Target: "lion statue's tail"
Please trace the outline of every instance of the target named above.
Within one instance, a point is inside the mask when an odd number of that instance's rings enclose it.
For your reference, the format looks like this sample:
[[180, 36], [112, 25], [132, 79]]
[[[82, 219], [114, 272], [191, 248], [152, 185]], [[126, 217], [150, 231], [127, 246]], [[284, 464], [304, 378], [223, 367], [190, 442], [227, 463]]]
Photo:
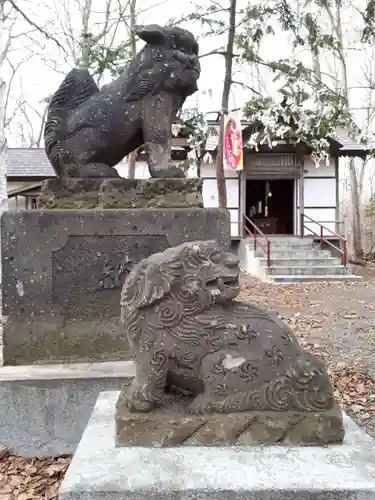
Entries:
[[72, 162], [71, 154], [64, 146], [64, 138], [66, 134], [66, 122], [70, 113], [93, 95], [100, 90], [92, 77], [86, 69], [73, 69], [65, 78], [58, 89], [52, 97], [49, 103], [47, 118], [44, 131], [44, 141], [46, 154], [58, 177], [63, 177], [63, 166]]

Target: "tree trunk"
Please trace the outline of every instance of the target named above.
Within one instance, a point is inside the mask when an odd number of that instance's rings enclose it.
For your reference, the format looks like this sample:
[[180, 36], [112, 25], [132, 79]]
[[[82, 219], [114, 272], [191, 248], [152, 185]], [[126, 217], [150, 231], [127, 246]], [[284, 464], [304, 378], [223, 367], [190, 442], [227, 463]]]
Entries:
[[313, 70], [316, 78], [318, 82], [322, 82], [321, 66], [320, 61], [319, 50], [311, 47], [311, 50], [313, 62]]
[[91, 38], [88, 33], [83, 33], [81, 37], [81, 47], [79, 63], [79, 68], [82, 69], [87, 69], [89, 68], [91, 47]]
[[[352, 222], [351, 220], [353, 242], [354, 262], [360, 263], [364, 263], [363, 257], [364, 253], [362, 240], [361, 201], [364, 171], [365, 166], [363, 165], [363, 170], [358, 180], [354, 159], [351, 159], [349, 165], [349, 171], [351, 187], [351, 209]], [[347, 64], [342, 27], [342, 2], [339, 0], [335, 0], [335, 16], [329, 3], [325, 3], [324, 5], [330, 19], [332, 31], [336, 35], [337, 41], [337, 59], [340, 65], [340, 70], [341, 76], [340, 81], [341, 85], [340, 89], [345, 99], [347, 109], [350, 110], [350, 94], [349, 90]]]
[[196, 162], [197, 170], [197, 177], [200, 178], [201, 176], [201, 168], [202, 158], [200, 152], [198, 156], [197, 154]]
[[225, 176], [224, 169], [224, 117], [229, 111], [229, 97], [232, 80], [233, 54], [236, 24], [236, 0], [230, 0], [229, 15], [229, 26], [227, 44], [225, 56], [225, 70], [223, 90], [222, 94], [221, 111], [220, 126], [218, 146], [218, 151], [216, 161], [216, 170], [219, 207], [222, 208], [227, 208], [227, 197]]
[[367, 161], [366, 160], [362, 160], [362, 163], [360, 168], [359, 177], [359, 188], [358, 190], [360, 199], [360, 203], [362, 203], [362, 196], [363, 192], [364, 180], [365, 173]]
[[136, 163], [137, 157], [137, 150], [133, 151], [128, 155], [128, 178], [133, 179], [135, 178]]
[[7, 146], [5, 134], [5, 107], [6, 87], [6, 83], [4, 79], [4, 62], [8, 46], [8, 42], [4, 28], [5, 20], [5, 0], [0, 0], [0, 214], [8, 209], [8, 203], [7, 186], [6, 173], [7, 169], [6, 164], [6, 160]]
[[338, 53], [339, 55], [339, 59], [341, 63], [341, 78], [343, 86], [343, 92], [346, 98], [348, 108], [349, 106], [349, 90], [348, 81], [347, 62], [345, 57], [344, 38], [343, 38], [341, 13], [342, 5], [341, 0], [336, 0], [336, 28], [337, 36], [339, 43]]
[[[130, 35], [131, 49], [131, 53], [133, 57], [136, 55], [136, 40], [134, 31], [136, 23], [136, 0], [131, 0], [130, 5]], [[128, 178], [134, 179], [135, 175], [137, 155], [137, 149], [128, 155]]]
[[81, 16], [82, 25], [81, 40], [80, 52], [78, 65], [80, 69], [89, 69], [89, 60], [93, 42], [91, 33], [89, 31], [90, 19], [92, 11], [92, 0], [85, 0], [84, 4], [82, 5]]
[[362, 220], [360, 208], [360, 198], [359, 185], [355, 168], [354, 159], [351, 159], [349, 166], [350, 177], [351, 187], [352, 221], [352, 229], [353, 245], [354, 257], [353, 262], [360, 264], [364, 263], [363, 262], [364, 253], [362, 241]]

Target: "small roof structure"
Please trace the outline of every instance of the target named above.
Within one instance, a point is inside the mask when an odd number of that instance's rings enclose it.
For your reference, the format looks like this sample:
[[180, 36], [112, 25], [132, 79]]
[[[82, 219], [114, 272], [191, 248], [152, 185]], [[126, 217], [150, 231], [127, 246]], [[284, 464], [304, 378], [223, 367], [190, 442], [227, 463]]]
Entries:
[[16, 197], [20, 196], [28, 198], [35, 198], [39, 196], [42, 183], [41, 181], [37, 182], [30, 185], [29, 184], [17, 187], [8, 191], [8, 197], [9, 199], [14, 198], [18, 199]]
[[31, 180], [36, 179], [47, 179], [56, 177], [55, 173], [46, 155], [44, 148], [9, 148], [7, 152], [7, 178], [12, 180], [23, 179]]

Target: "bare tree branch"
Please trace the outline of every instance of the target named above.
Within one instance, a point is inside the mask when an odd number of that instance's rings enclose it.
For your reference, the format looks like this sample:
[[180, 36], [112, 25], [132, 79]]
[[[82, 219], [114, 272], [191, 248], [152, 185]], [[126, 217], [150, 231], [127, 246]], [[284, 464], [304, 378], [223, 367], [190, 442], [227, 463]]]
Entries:
[[24, 19], [27, 22], [41, 33], [48, 39], [52, 40], [66, 55], [68, 55], [65, 49], [55, 37], [49, 33], [42, 27], [40, 26], [31, 19], [27, 14], [23, 12], [23, 10], [18, 7], [14, 0], [7, 0], [13, 7]]
[[237, 85], [242, 86], [242, 87], [247, 89], [260, 96], [261, 97], [263, 97], [263, 94], [259, 92], [252, 87], [242, 82], [239, 82], [232, 79], [231, 82], [232, 85]]
[[9, 57], [7, 61], [11, 69], [11, 75], [9, 79], [8, 78], [6, 93], [4, 101], [4, 128], [8, 128], [12, 120], [16, 114], [20, 106], [16, 106], [12, 113], [12, 116], [10, 117], [7, 116], [9, 107], [10, 95], [12, 87], [13, 80], [22, 64], [26, 63], [33, 56], [28, 56], [20, 61], [14, 66]]

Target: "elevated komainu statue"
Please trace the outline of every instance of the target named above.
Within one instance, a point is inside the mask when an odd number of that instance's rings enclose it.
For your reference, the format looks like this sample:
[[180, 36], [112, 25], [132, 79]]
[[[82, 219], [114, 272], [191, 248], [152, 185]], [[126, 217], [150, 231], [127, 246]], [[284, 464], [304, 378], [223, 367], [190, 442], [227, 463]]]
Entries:
[[50, 101], [44, 136], [46, 153], [58, 177], [118, 177], [117, 171], [113, 167], [132, 151], [144, 144], [146, 151], [151, 177], [184, 177], [183, 170], [170, 165], [171, 157], [171, 128], [177, 112], [182, 106], [187, 97], [196, 92], [200, 69], [198, 57], [198, 44], [190, 31], [175, 27], [162, 27], [157, 25], [139, 26], [135, 33], [147, 43], [133, 60], [128, 68], [114, 81], [100, 90], [87, 70], [75, 69], [68, 74]]
[[[136, 375], [131, 390], [123, 391], [117, 407], [127, 407], [129, 414], [159, 411], [181, 397], [191, 421], [191, 415], [201, 416], [230, 414], [246, 412], [246, 422], [254, 418], [254, 412], [287, 413], [295, 424], [310, 414], [308, 426], [316, 441], [319, 433], [323, 442], [342, 440], [343, 434], [341, 413], [334, 401], [332, 386], [325, 367], [318, 358], [301, 348], [291, 330], [276, 316], [250, 304], [235, 300], [240, 291], [238, 259], [235, 255], [221, 250], [214, 241], [186, 243], [151, 256], [137, 264], [125, 281], [121, 296], [121, 311], [125, 332], [136, 359]], [[318, 415], [320, 428], [312, 430], [311, 423]], [[322, 414], [329, 415], [329, 423], [322, 424]], [[307, 433], [301, 442], [309, 442], [311, 435]]]

